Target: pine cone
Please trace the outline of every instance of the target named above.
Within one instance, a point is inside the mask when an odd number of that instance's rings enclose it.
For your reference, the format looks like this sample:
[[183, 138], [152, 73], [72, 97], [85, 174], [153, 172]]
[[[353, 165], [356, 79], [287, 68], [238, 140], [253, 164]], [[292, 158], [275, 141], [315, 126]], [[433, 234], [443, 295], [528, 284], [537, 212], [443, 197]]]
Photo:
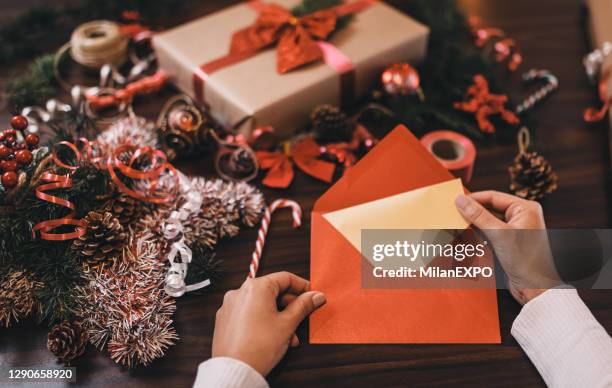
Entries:
[[80, 256], [85, 263], [95, 268], [97, 268], [106, 263], [113, 261], [121, 255], [123, 246], [128, 238], [119, 220], [109, 212], [104, 212], [90, 211], [83, 220], [85, 224], [85, 234], [74, 240], [72, 246], [73, 249], [78, 251]]
[[112, 213], [113, 216], [118, 219], [120, 224], [124, 226], [132, 225], [135, 222], [141, 219], [145, 213], [145, 208], [143, 203], [127, 195], [121, 194], [116, 197], [108, 201], [103, 207], [103, 211]]
[[311, 113], [311, 119], [316, 139], [320, 144], [324, 144], [350, 141], [355, 128], [354, 123], [347, 118], [346, 114], [337, 107], [330, 105], [320, 105]]
[[47, 347], [59, 360], [67, 364], [68, 363], [75, 358], [83, 354], [88, 340], [88, 335], [86, 330], [80, 321], [71, 321], [65, 321], [55, 325], [51, 328], [48, 334]]
[[511, 180], [510, 191], [517, 196], [530, 200], [539, 200], [547, 194], [552, 193], [557, 187], [557, 176], [553, 171], [551, 165], [546, 161], [544, 157], [535, 152], [525, 152], [518, 155], [509, 169]]
[[41, 287], [41, 283], [32, 280], [28, 274], [22, 271], [14, 271], [7, 275], [0, 284], [0, 326], [9, 327], [13, 321], [17, 322], [21, 319], [31, 314], [37, 304], [34, 297], [34, 291]]

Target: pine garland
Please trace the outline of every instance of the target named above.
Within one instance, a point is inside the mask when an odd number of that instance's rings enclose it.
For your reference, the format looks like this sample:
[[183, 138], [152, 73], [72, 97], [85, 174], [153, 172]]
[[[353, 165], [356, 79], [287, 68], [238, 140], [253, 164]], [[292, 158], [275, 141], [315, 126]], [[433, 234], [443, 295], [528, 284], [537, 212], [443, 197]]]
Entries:
[[[420, 76], [421, 84], [426, 100], [419, 103], [417, 96], [386, 96], [381, 93], [375, 94], [375, 98], [367, 101], [383, 104], [393, 112], [394, 116], [386, 126], [388, 129], [402, 122], [418, 136], [437, 129], [453, 129], [475, 139], [484, 139], [483, 135], [476, 126], [472, 117], [453, 108], [453, 103], [462, 99], [475, 74], [483, 74], [490, 82], [493, 93], [500, 90], [495, 80], [501, 66], [473, 44], [473, 39], [465, 16], [459, 8], [455, 0], [413, 0], [406, 3], [405, 8], [409, 15], [429, 27], [430, 31], [427, 54], [422, 63], [416, 66]], [[384, 117], [376, 117], [375, 120], [381, 121]], [[509, 127], [500, 124], [501, 129]]]
[[8, 81], [5, 87], [5, 91], [10, 109], [19, 109], [29, 105], [44, 105], [45, 101], [53, 96], [57, 93], [57, 89], [53, 73], [53, 54], [47, 54], [36, 59], [29, 67], [26, 74]]
[[[163, 355], [166, 349], [178, 339], [171, 322], [176, 303], [164, 292], [164, 279], [167, 269], [167, 256], [171, 242], [164, 239], [161, 229], [164, 218], [184, 202], [188, 191], [182, 191], [173, 203], [161, 206], [150, 205], [139, 201], [130, 205], [142, 207], [133, 211], [144, 216], [130, 225], [122, 225], [130, 240], [120, 246], [104, 246], [109, 240], [105, 238], [94, 245], [105, 253], [119, 249], [120, 253], [102, 266], [93, 266], [78, 259], [83, 252], [73, 248], [73, 241], [50, 241], [32, 237], [32, 227], [40, 222], [65, 216], [68, 209], [36, 198], [37, 176], [41, 170], [60, 175], [70, 174], [73, 187], [53, 190], [52, 194], [76, 204], [76, 218], [81, 219], [89, 213], [114, 211], [107, 204], [122, 195], [110, 178], [108, 171], [85, 160], [78, 161], [63, 147], [58, 147], [57, 154], [64, 163], [77, 166], [76, 171], [68, 171], [50, 162], [48, 147], [37, 149], [35, 160], [22, 172], [28, 176], [19, 195], [11, 195], [12, 191], [0, 192], [0, 320], [0, 324], [7, 325], [36, 311], [36, 317], [50, 325], [62, 322], [82, 321], [94, 345], [107, 350], [113, 360], [128, 367], [147, 364]], [[262, 193], [246, 183], [231, 183], [201, 178], [188, 178], [192, 186], [203, 194], [203, 204], [196, 218], [190, 220], [185, 236], [192, 244], [194, 255], [188, 281], [218, 278], [221, 272], [220, 263], [214, 256], [214, 247], [219, 239], [237, 235], [240, 225], [254, 226], [258, 221], [264, 206]], [[98, 137], [96, 155], [105, 158], [116, 147], [127, 143], [126, 135], [139, 146], [157, 147], [150, 123], [141, 118], [120, 120]], [[17, 305], [15, 293], [7, 293], [16, 282], [13, 278], [19, 273], [27, 273], [32, 283], [30, 298]], [[140, 183], [122, 176], [122, 181], [129, 187], [138, 188]], [[158, 190], [167, 190], [167, 179], [160, 180]], [[199, 218], [211, 220], [210, 224], [196, 222]], [[66, 227], [53, 232], [71, 231], [73, 227]], [[140, 161], [141, 167], [147, 169], [147, 161]], [[95, 232], [87, 238], [96, 239]]]
[[158, 0], [154, 1], [140, 0], [109, 0], [105, 1], [93, 0], [81, 0], [77, 2], [62, 6], [55, 6], [45, 5], [30, 9], [8, 23], [4, 23], [0, 30], [0, 63], [7, 63], [15, 60], [31, 58], [43, 53], [51, 47], [58, 48], [69, 39], [72, 32], [78, 25], [87, 21], [98, 19], [117, 20], [121, 17], [123, 11], [137, 11], [143, 19], [149, 21], [172, 12], [177, 12], [185, 2], [178, 0]]

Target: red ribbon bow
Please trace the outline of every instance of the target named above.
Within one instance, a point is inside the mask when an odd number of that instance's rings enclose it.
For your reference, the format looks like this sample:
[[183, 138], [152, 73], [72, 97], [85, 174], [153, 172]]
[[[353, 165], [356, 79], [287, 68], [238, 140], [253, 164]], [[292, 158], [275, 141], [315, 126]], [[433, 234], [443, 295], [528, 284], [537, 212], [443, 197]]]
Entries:
[[334, 163], [329, 162], [317, 159], [321, 154], [320, 148], [312, 138], [305, 138], [293, 146], [288, 154], [281, 152], [257, 151], [256, 153], [261, 169], [269, 171], [261, 183], [269, 187], [278, 188], [285, 188], [289, 186], [294, 177], [294, 173], [292, 159], [299, 169], [313, 177], [328, 183], [332, 181], [334, 171], [336, 167]]
[[259, 16], [254, 24], [234, 33], [231, 44], [230, 55], [234, 55], [254, 53], [277, 43], [277, 69], [279, 73], [284, 73], [316, 61], [323, 60], [323, 54], [316, 40], [325, 40], [336, 29], [337, 18], [361, 11], [372, 3], [372, 0], [362, 0], [351, 3], [344, 4], [300, 17], [296, 17], [288, 10], [276, 4], [263, 4], [258, 1], [251, 2], [252, 6], [259, 11]]

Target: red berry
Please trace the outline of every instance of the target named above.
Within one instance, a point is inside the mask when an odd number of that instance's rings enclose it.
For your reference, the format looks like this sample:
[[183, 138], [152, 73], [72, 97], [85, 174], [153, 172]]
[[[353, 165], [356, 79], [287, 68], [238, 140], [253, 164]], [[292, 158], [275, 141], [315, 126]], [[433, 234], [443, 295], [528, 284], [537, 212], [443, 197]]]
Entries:
[[4, 141], [6, 137], [6, 136], [3, 131], [1, 134], [0, 132], [0, 142]]
[[9, 156], [11, 154], [12, 150], [11, 148], [3, 144], [1, 144], [0, 147], [0, 158], [5, 158]]
[[14, 129], [7, 129], [3, 131], [3, 135], [4, 133], [6, 137], [12, 136], [16, 136], [17, 134], [16, 130]]
[[16, 141], [16, 137], [12, 135], [7, 135], [6, 138], [6, 143], [10, 145], [13, 145]]
[[32, 153], [28, 150], [23, 149], [18, 151], [15, 154], [15, 161], [20, 164], [24, 165], [28, 165], [32, 160], [33, 158]]
[[24, 116], [18, 115], [14, 116], [11, 120], [11, 126], [15, 129], [21, 131], [25, 130], [28, 126], [28, 121]]
[[14, 187], [17, 183], [17, 175], [14, 171], [10, 171], [2, 174], [1, 181], [2, 185], [8, 188]]
[[18, 166], [16, 161], [14, 160], [6, 160], [1, 162], [0, 163], [0, 168], [5, 172], [9, 172], [16, 171]]
[[32, 147], [33, 147], [37, 146], [39, 142], [39, 138], [38, 135], [30, 133], [31, 134], [26, 135], [25, 139], [27, 144]]

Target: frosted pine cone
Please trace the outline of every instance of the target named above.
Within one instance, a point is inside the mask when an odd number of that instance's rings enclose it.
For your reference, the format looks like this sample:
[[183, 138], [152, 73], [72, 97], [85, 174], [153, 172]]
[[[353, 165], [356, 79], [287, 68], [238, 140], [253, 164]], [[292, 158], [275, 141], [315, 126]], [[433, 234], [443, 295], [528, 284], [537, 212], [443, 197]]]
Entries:
[[58, 359], [66, 364], [83, 353], [89, 338], [85, 329], [79, 321], [64, 321], [64, 322], [54, 325], [50, 330], [48, 334], [47, 347]]
[[111, 212], [104, 212], [90, 211], [83, 220], [85, 224], [86, 233], [73, 241], [72, 248], [76, 250], [85, 263], [94, 267], [98, 267], [106, 262], [111, 262], [121, 256], [122, 249], [125, 244], [127, 235], [119, 221]]

